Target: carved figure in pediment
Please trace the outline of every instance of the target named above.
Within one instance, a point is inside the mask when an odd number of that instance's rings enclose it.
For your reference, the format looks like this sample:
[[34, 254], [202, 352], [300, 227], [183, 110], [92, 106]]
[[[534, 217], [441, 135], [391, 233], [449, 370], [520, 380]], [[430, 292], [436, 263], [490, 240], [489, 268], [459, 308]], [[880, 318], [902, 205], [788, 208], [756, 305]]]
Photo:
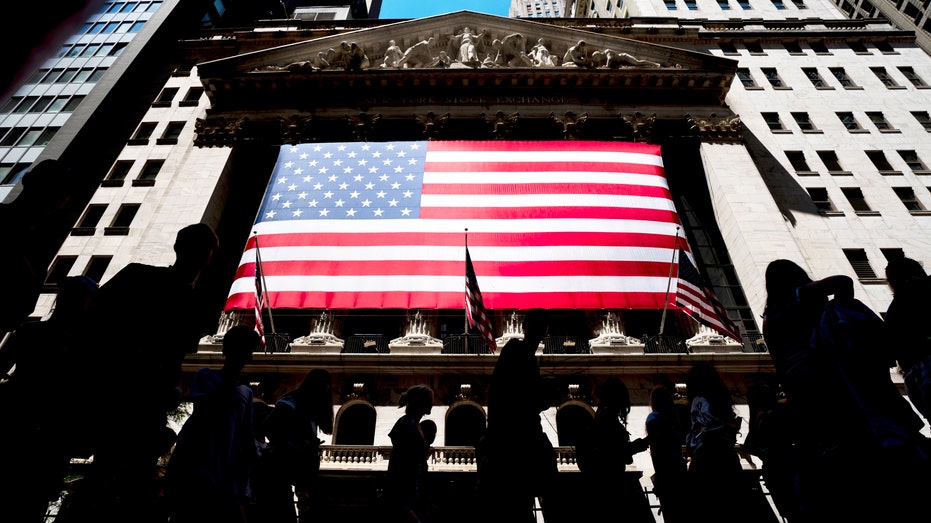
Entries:
[[312, 66], [318, 69], [328, 69], [330, 66], [330, 59], [334, 57], [336, 53], [334, 49], [330, 48], [327, 52], [318, 52], [314, 58], [311, 61]]
[[464, 27], [463, 32], [450, 38], [448, 45], [447, 52], [462, 64], [471, 67], [478, 67], [482, 63], [479, 57], [479, 53], [483, 52], [484, 45], [481, 36], [475, 33], [468, 27]]
[[398, 45], [397, 47], [396, 41], [392, 39], [389, 43], [388, 47], [385, 52], [384, 60], [380, 67], [387, 68], [397, 68], [400, 60], [403, 56], [403, 52]]
[[368, 137], [374, 129], [375, 124], [381, 119], [381, 114], [375, 114], [361, 113], [357, 116], [346, 115], [346, 119], [351, 128], [352, 133], [358, 141], [366, 141]]
[[578, 67], [589, 68], [595, 67], [589, 54], [589, 49], [585, 41], [580, 40], [576, 45], [570, 47], [565, 54], [563, 61], [563, 66], [567, 66], [574, 65]]
[[494, 39], [493, 46], [497, 52], [494, 61], [494, 65], [501, 67], [529, 67], [533, 66], [533, 61], [526, 52], [525, 37], [519, 33], [513, 33], [501, 39]]
[[448, 68], [451, 64], [451, 60], [448, 55], [445, 51], [440, 51], [438, 57], [434, 58], [431, 64], [431, 67]]
[[311, 120], [311, 116], [302, 116], [295, 114], [288, 118], [278, 117], [279, 122], [281, 126], [282, 136], [282, 141], [285, 143], [297, 144], [305, 141], [308, 135], [307, 132]]
[[404, 67], [413, 68], [426, 67], [431, 65], [434, 59], [430, 53], [430, 49], [435, 42], [435, 38], [431, 36], [427, 39], [419, 42], [407, 49], [402, 57], [398, 62], [398, 68]]
[[519, 113], [515, 112], [507, 116], [503, 111], [499, 111], [491, 116], [486, 116], [484, 112], [481, 115], [491, 127], [491, 131], [496, 139], [505, 139], [511, 136], [519, 118]]
[[546, 46], [543, 38], [539, 38], [536, 45], [531, 49], [530, 56], [533, 62], [533, 66], [538, 67], [553, 67], [557, 65], [557, 57], [552, 56], [549, 50]]
[[345, 69], [348, 71], [359, 71], [366, 69], [370, 66], [370, 61], [362, 48], [356, 42], [352, 42], [344, 47], [345, 59]]
[[620, 52], [610, 49], [605, 49], [602, 51], [595, 51], [592, 55], [592, 61], [595, 67], [602, 68], [607, 68], [611, 69], [626, 66], [653, 67], [657, 68], [662, 66], [658, 63], [645, 60], [641, 60], [625, 52]]

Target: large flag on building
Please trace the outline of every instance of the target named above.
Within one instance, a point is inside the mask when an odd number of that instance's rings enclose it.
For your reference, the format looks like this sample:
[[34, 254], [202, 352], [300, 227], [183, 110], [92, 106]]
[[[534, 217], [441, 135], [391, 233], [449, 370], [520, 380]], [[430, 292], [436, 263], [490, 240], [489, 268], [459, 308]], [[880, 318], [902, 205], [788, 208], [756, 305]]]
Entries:
[[[469, 230], [469, 247], [476, 275], [481, 279], [484, 301], [487, 308], [605, 308], [662, 309], [666, 303], [670, 263], [680, 222], [669, 191], [658, 146], [639, 143], [575, 141], [422, 141], [414, 142], [366, 142], [283, 145], [254, 226], [261, 245], [267, 308], [462, 308], [463, 230]], [[254, 307], [255, 236], [248, 242], [226, 304], [228, 310]], [[671, 294], [668, 304], [676, 308]]]
[[700, 323], [717, 331], [737, 341], [742, 341], [739, 329], [729, 318], [725, 310], [716, 297], [710, 287], [702, 277], [686, 252], [680, 248], [678, 254], [678, 271], [676, 301], [679, 307]]
[[490, 319], [487, 314], [472, 262], [468, 247], [466, 247], [466, 270], [465, 303], [469, 325], [477, 329], [492, 353], [496, 352], [497, 347], [494, 337], [494, 331]]

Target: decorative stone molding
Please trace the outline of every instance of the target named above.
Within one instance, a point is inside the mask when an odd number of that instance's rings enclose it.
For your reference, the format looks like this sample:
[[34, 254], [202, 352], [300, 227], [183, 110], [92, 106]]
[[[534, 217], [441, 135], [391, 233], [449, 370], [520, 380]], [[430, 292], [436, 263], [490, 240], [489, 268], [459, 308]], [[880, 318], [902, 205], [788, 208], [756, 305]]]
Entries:
[[337, 353], [340, 353], [345, 344], [344, 340], [335, 335], [339, 327], [340, 323], [333, 313], [325, 310], [311, 320], [310, 333], [305, 336], [298, 337], [291, 342], [291, 352]]
[[278, 119], [281, 125], [282, 136], [281, 139], [282, 143], [298, 144], [309, 140], [311, 135], [309, 132], [312, 116], [301, 116], [296, 114], [289, 117], [279, 117]]
[[614, 311], [607, 311], [601, 318], [601, 327], [595, 330], [597, 337], [589, 340], [589, 344], [592, 354], [643, 353], [644, 344], [639, 339], [628, 336], [624, 333], [624, 326], [620, 314]]
[[388, 345], [391, 353], [439, 354], [443, 347], [443, 341], [432, 336], [435, 329], [437, 320], [434, 313], [418, 310], [408, 311], [404, 336], [391, 340]]
[[443, 129], [450, 116], [449, 112], [441, 115], [437, 115], [431, 111], [425, 114], [421, 114], [413, 113], [412, 116], [416, 119], [417, 123], [421, 126], [424, 137], [429, 140], [440, 138]]
[[194, 145], [198, 147], [216, 147], [231, 146], [236, 144], [247, 129], [249, 118], [244, 116], [235, 120], [229, 120], [224, 117], [208, 118], [204, 119], [198, 118], [195, 122], [195, 134]]
[[345, 115], [346, 120], [354, 136], [357, 141], [367, 141], [368, 137], [373, 133], [375, 125], [381, 118], [381, 114], [373, 114], [361, 113], [356, 116]]
[[513, 134], [520, 115], [517, 111], [508, 115], [502, 111], [498, 111], [493, 115], [487, 115], [483, 112], [481, 116], [488, 124], [491, 132], [495, 139], [509, 139]]
[[716, 113], [712, 113], [706, 117], [696, 116], [690, 114], [685, 115], [690, 127], [690, 131], [698, 135], [702, 141], [715, 142], [719, 142], [724, 141], [729, 142], [742, 140], [743, 127], [739, 116], [735, 115], [724, 117], [719, 117]]
[[588, 118], [588, 113], [577, 114], [572, 111], [566, 111], [563, 116], [558, 116], [551, 112], [549, 116], [557, 125], [561, 126], [564, 139], [581, 139], [584, 125]]
[[654, 125], [656, 121], [656, 113], [644, 117], [640, 112], [635, 112], [630, 115], [619, 114], [618, 116], [624, 123], [628, 127], [630, 134], [635, 141], [640, 142], [652, 142]]
[[697, 333], [691, 338], [684, 341], [690, 353], [711, 353], [734, 352], [743, 352], [743, 347], [741, 343], [729, 337], [723, 335], [706, 326], [701, 325]]

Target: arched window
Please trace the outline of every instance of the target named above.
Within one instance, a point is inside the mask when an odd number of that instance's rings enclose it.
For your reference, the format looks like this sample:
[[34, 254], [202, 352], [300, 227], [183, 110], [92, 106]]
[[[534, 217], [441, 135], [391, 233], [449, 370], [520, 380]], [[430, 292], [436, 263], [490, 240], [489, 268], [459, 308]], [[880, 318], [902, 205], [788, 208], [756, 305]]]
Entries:
[[475, 446], [484, 433], [486, 426], [486, 416], [483, 408], [477, 403], [470, 401], [461, 401], [449, 407], [446, 414], [445, 425], [445, 446]]
[[336, 416], [333, 439], [333, 443], [337, 445], [374, 445], [376, 414], [374, 407], [366, 401], [359, 400], [342, 405]]

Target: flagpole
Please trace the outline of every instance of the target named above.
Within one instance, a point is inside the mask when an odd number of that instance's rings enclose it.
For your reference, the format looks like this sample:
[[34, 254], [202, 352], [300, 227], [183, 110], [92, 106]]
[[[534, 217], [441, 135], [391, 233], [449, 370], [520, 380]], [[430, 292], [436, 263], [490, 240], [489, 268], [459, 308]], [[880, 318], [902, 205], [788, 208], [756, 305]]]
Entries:
[[[262, 282], [262, 309], [260, 312], [264, 311], [268, 298], [268, 289], [264, 273], [261, 266], [262, 263], [257, 233], [253, 230], [256, 252], [256, 270], [259, 271], [259, 275]], [[274, 336], [276, 332], [271, 308], [269, 306], [268, 310], [271, 332]]]
[[681, 227], [677, 226], [673, 248], [672, 260], [671, 260], [666, 292], [664, 301], [664, 305], [659, 332], [659, 336], [663, 335], [668, 306], [668, 298], [671, 286], [671, 281], [673, 273], [673, 268], [675, 264], [676, 257], [678, 250], [678, 233]]
[[[464, 333], [465, 353], [468, 354], [469, 346], [469, 324], [468, 317], [469, 315], [468, 304], [466, 301], [464, 309]], [[465, 228], [465, 252], [468, 253], [468, 228]], [[467, 266], [463, 273], [467, 275], [468, 271]]]

